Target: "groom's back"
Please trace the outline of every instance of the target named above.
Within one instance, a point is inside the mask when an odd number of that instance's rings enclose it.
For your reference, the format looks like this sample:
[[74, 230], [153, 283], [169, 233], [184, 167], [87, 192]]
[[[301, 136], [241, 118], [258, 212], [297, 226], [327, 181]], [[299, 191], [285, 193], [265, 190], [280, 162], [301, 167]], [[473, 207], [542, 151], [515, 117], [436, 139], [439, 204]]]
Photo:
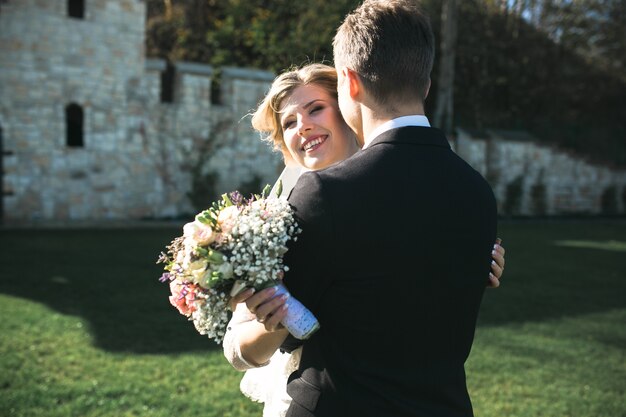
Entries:
[[[366, 149], [344, 163], [319, 173], [319, 183], [313, 186], [324, 201], [325, 224], [317, 225], [328, 234], [326, 246], [319, 252], [329, 254], [328, 276], [319, 279], [320, 289], [302, 293], [296, 277], [288, 283], [294, 294], [312, 308], [322, 324], [322, 330], [305, 347], [303, 355], [304, 379], [322, 388], [315, 415], [325, 415], [323, 408], [336, 409], [342, 404], [359, 415], [471, 415], [471, 406], [465, 385], [463, 365], [471, 347], [478, 310], [489, 272], [490, 254], [496, 231], [496, 208], [492, 191], [483, 178], [450, 150], [444, 137], [437, 129], [411, 127], [385, 133]], [[296, 194], [294, 201], [297, 209], [299, 198]]]

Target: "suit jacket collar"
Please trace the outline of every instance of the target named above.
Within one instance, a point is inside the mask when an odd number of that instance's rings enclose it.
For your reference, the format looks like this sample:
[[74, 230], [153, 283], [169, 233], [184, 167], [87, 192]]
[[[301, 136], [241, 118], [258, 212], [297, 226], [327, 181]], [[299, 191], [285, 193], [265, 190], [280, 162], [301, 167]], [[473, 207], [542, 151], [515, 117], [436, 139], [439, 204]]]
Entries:
[[364, 151], [382, 143], [405, 144], [421, 145], [442, 147], [450, 149], [450, 145], [444, 133], [439, 129], [431, 127], [412, 126], [408, 126], [389, 130], [381, 134], [372, 140], [368, 146]]

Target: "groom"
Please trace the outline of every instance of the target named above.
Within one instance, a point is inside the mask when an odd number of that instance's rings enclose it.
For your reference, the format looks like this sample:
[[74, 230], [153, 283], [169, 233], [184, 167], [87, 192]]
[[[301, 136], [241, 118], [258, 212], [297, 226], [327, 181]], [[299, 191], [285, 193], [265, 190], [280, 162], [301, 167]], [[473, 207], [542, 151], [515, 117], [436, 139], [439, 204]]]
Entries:
[[331, 168], [302, 175], [290, 198], [303, 232], [287, 253], [285, 263], [291, 267], [284, 280], [291, 293], [313, 311], [322, 327], [311, 339], [305, 341], [299, 369], [291, 375], [286, 391], [294, 398], [286, 416], [473, 416], [472, 408], [466, 385], [464, 363], [470, 354], [478, 312], [490, 267], [492, 246], [496, 236], [496, 206], [492, 190], [481, 176], [451, 150], [444, 133], [430, 126], [424, 114], [424, 101], [429, 88], [434, 52], [434, 39], [428, 19], [411, 0], [366, 1], [344, 20], [334, 39], [334, 61], [337, 69], [339, 104], [346, 121], [357, 134], [364, 149], [351, 158]]

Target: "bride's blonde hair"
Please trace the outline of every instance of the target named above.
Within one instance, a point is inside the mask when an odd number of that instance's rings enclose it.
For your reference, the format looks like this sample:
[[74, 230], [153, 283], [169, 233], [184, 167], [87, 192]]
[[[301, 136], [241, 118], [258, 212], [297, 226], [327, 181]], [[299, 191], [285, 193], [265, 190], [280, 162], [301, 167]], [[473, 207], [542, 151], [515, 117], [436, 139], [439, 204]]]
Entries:
[[290, 96], [297, 87], [308, 85], [315, 85], [325, 89], [331, 97], [337, 100], [337, 75], [334, 67], [323, 64], [316, 63], [306, 65], [299, 68], [293, 68], [281, 74], [275, 78], [269, 91], [252, 116], [252, 127], [263, 134], [263, 139], [273, 145], [274, 149], [281, 151], [286, 158], [289, 154], [284, 141], [283, 131], [280, 120], [280, 108], [284, 100]]

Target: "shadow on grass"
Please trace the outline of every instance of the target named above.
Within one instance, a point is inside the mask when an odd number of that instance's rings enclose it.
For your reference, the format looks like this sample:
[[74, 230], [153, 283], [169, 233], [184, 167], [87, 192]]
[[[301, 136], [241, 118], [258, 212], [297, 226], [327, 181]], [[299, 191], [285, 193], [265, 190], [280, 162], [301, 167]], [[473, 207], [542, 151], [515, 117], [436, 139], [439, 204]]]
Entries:
[[182, 229], [173, 227], [169, 229], [63, 230], [42, 230], [0, 231], [0, 262], [2, 266], [0, 292], [39, 302], [61, 313], [81, 317], [87, 321], [96, 346], [109, 351], [128, 351], [136, 353], [167, 353], [222, 349], [214, 341], [197, 333], [193, 325], [168, 303], [169, 286], [158, 281], [163, 265], [155, 263], [159, 253]]
[[487, 290], [480, 312], [479, 325], [497, 325], [514, 322], [540, 321], [626, 308], [626, 222], [622, 219], [601, 221], [593, 220], [582, 221], [501, 222], [498, 233], [503, 238], [506, 251], [506, 265], [501, 288]]
[[[155, 264], [159, 253], [180, 231], [179, 227], [159, 229], [0, 230], [0, 292], [42, 303], [61, 313], [78, 316], [88, 321], [96, 346], [111, 351], [128, 351], [138, 353], [170, 353], [221, 349], [214, 341], [198, 334], [192, 324], [168, 303], [169, 287], [158, 281], [163, 266]], [[598, 312], [626, 307], [626, 255], [619, 249], [626, 238], [626, 222], [534, 223], [502, 223], [498, 234], [504, 239], [507, 265], [501, 288], [487, 290], [479, 318], [479, 326], [543, 320]], [[563, 241], [586, 243], [563, 245]]]

